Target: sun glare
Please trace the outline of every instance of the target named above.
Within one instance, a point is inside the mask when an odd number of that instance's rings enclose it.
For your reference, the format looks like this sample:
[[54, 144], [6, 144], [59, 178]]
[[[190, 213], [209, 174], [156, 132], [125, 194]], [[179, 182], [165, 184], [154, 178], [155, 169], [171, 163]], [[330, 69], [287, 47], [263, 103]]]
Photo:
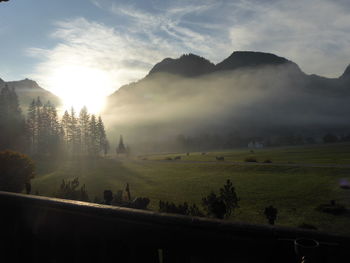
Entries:
[[99, 69], [80, 66], [65, 66], [56, 69], [51, 76], [50, 81], [52, 92], [58, 95], [63, 100], [63, 106], [62, 111], [67, 110], [73, 107], [77, 112], [84, 106], [88, 107], [89, 112], [97, 114], [101, 112], [105, 105], [106, 98], [112, 90], [112, 82], [107, 72]]

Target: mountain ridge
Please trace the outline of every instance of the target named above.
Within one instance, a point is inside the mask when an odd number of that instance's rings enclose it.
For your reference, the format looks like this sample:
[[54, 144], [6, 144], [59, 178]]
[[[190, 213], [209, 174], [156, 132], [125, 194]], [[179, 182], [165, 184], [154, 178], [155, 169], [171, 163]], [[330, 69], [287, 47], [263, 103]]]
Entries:
[[0, 89], [2, 88], [6, 85], [10, 88], [14, 88], [18, 96], [20, 103], [23, 108], [27, 108], [33, 99], [40, 97], [43, 102], [49, 101], [55, 105], [55, 106], [59, 106], [61, 103], [60, 98], [49, 91], [41, 87], [40, 86], [36, 81], [26, 78], [22, 80], [12, 81], [5, 81], [0, 78]]

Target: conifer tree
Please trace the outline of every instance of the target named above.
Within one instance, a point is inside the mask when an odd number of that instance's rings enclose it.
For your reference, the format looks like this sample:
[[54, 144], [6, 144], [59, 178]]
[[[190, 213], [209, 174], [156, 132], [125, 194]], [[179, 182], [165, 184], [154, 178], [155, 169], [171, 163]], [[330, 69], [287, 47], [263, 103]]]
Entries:
[[24, 119], [21, 112], [17, 95], [13, 87], [11, 90], [6, 84], [5, 86], [0, 92], [0, 145], [0, 149], [10, 148], [14, 149], [23, 148], [25, 133], [25, 124]]
[[94, 114], [90, 116], [92, 117], [91, 118], [89, 124], [89, 138], [90, 136], [89, 143], [89, 154], [93, 156], [97, 155], [98, 153], [98, 132], [96, 118]]
[[109, 142], [108, 142], [104, 126], [101, 116], [99, 116], [97, 124], [98, 140], [98, 142], [99, 152], [103, 152], [105, 156], [108, 152], [109, 148]]
[[81, 150], [84, 155], [88, 154], [89, 136], [89, 126], [90, 116], [88, 113], [86, 106], [84, 106], [81, 110], [79, 116], [79, 123], [81, 135], [81, 146], [82, 144]]

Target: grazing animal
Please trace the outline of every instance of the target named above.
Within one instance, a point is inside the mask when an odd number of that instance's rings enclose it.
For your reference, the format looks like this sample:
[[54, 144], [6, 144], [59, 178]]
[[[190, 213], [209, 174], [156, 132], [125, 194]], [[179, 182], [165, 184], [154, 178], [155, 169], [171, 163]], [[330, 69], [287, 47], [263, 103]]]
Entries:
[[219, 161], [224, 161], [224, 157], [222, 156], [216, 156], [216, 160]]
[[175, 159], [173, 160], [181, 160], [181, 156], [177, 156], [173, 158]]
[[202, 152], [201, 155], [206, 155], [206, 153], [204, 152]]

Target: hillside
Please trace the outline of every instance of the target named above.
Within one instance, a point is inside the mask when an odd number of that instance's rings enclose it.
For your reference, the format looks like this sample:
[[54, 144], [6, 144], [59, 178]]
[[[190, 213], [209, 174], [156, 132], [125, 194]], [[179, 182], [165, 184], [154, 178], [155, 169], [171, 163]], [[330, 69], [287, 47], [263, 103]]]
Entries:
[[[350, 97], [350, 66], [346, 69], [343, 75], [338, 78], [326, 78], [321, 76], [304, 74], [297, 64], [285, 58], [267, 53], [246, 51], [248, 52], [235, 52], [226, 59], [215, 65], [204, 58], [191, 54], [175, 59], [168, 58], [156, 64], [146, 77], [136, 82], [122, 87], [109, 97], [106, 114], [110, 116], [111, 127], [118, 127], [119, 132], [124, 132], [136, 138], [140, 132], [143, 136], [148, 133], [157, 138], [165, 134], [224, 133], [235, 131], [253, 136], [291, 134], [321, 134], [327, 132], [346, 133], [350, 132], [350, 106], [348, 102]], [[118, 119], [113, 118], [118, 115]]]
[[35, 81], [28, 79], [21, 80], [17, 81], [10, 81], [6, 82], [1, 79], [0, 80], [0, 89], [2, 88], [6, 85], [11, 88], [15, 88], [15, 90], [19, 98], [20, 104], [22, 108], [23, 109], [24, 109], [29, 106], [32, 100], [37, 98], [38, 97], [42, 98], [41, 99], [43, 103], [44, 102], [48, 101], [48, 100], [56, 106], [60, 105], [61, 103], [59, 98], [50, 92], [40, 87]]

